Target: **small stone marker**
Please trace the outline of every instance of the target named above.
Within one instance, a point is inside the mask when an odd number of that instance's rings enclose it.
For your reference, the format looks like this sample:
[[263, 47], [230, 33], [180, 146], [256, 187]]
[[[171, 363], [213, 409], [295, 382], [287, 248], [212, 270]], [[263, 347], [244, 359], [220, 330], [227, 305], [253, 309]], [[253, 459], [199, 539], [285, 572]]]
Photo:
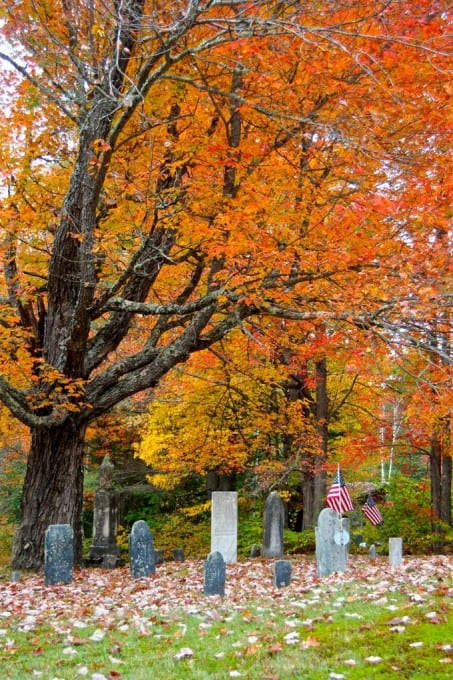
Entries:
[[335, 572], [344, 572], [346, 568], [349, 540], [349, 519], [345, 518], [341, 518], [330, 508], [325, 508], [320, 513], [318, 519], [318, 524], [315, 530], [316, 544], [316, 555], [318, 574], [321, 578], [329, 575]]
[[204, 574], [204, 594], [209, 596], [214, 595], [219, 595], [224, 596], [225, 592], [226, 564], [222, 555], [218, 550], [210, 553], [205, 563]]
[[157, 549], [154, 551], [155, 559], [155, 564], [158, 565], [163, 564], [164, 562], [164, 553], [162, 549]]
[[211, 502], [211, 552], [220, 552], [226, 563], [235, 563], [237, 560], [237, 531], [238, 505], [237, 492], [213, 492]]
[[375, 560], [376, 558], [376, 547], [373, 543], [369, 548], [368, 553], [370, 560]]
[[173, 552], [173, 557], [174, 561], [184, 562], [185, 560], [184, 552], [182, 548], [175, 548]]
[[44, 563], [45, 585], [67, 584], [71, 582], [73, 578], [74, 558], [74, 536], [72, 527], [68, 524], [62, 524], [58, 525], [50, 525], [45, 532]]
[[251, 548], [250, 555], [251, 558], [255, 558], [260, 556], [260, 549], [258, 545], [254, 543]]
[[397, 537], [389, 538], [389, 561], [391, 566], [400, 566], [402, 563], [402, 538]]
[[19, 582], [21, 579], [21, 573], [18, 571], [13, 571], [11, 575], [11, 582]]
[[264, 514], [264, 521], [263, 544], [261, 553], [263, 557], [267, 558], [274, 557], [283, 557], [283, 537], [285, 518], [285, 514], [284, 505], [282, 500], [275, 490], [268, 495], [265, 505]]
[[130, 558], [130, 570], [132, 578], [140, 578], [147, 577], [155, 572], [155, 557], [153, 541], [153, 536], [147, 524], [144, 520], [138, 520], [133, 524], [129, 538]]
[[289, 585], [291, 581], [291, 563], [287, 560], [276, 560], [273, 565], [273, 585], [279, 588], [284, 587]]

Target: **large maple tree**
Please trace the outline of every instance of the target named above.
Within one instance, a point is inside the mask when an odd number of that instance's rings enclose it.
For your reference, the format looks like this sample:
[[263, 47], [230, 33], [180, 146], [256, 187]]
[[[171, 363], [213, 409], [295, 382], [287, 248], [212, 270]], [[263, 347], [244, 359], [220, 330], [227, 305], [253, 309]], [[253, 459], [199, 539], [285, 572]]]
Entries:
[[[6, 46], [0, 54], [3, 65], [5, 118], [1, 123], [2, 211], [1, 366], [0, 399], [32, 433], [22, 503], [22, 519], [14, 542], [13, 565], [37, 569], [43, 562], [43, 535], [48, 524], [69, 523], [75, 528], [76, 552], [80, 557], [84, 438], [89, 423], [127, 397], [157, 385], [162, 377], [193, 353], [208, 348], [238, 326], [246, 331], [251, 319], [279, 316], [293, 320], [345, 324], [368, 333], [374, 326], [391, 341], [405, 328], [407, 341], [441, 354], [416, 320], [422, 276], [413, 274], [436, 230], [446, 228], [440, 181], [446, 150], [448, 85], [445, 2], [416, 1], [308, 2], [181, 0], [171, 3], [140, 0], [0, 0], [0, 11]], [[401, 198], [407, 190], [433, 206], [426, 224], [422, 207]]]

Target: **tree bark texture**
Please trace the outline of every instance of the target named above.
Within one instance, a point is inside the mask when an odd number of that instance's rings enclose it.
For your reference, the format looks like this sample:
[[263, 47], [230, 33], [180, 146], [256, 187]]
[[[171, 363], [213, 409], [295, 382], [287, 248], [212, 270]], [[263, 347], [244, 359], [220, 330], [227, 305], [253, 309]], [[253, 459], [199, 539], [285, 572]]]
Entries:
[[82, 527], [81, 523], [83, 496], [83, 450], [85, 426], [74, 420], [68, 420], [64, 425], [50, 429], [35, 429], [32, 433], [32, 439], [21, 503], [21, 523], [15, 536], [12, 558], [12, 566], [17, 569], [38, 569], [43, 565], [44, 547], [44, 533], [50, 524], [70, 524], [74, 531], [74, 553], [79, 563], [82, 555]]

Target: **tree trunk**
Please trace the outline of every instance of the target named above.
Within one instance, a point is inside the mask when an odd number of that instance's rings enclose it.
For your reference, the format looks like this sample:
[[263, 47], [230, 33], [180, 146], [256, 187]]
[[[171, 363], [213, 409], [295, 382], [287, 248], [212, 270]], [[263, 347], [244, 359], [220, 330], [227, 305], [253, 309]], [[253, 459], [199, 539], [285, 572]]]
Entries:
[[314, 489], [315, 485], [314, 481], [314, 477], [312, 473], [308, 471], [303, 473], [301, 485], [303, 504], [302, 529], [303, 530], [310, 528], [313, 526], [315, 520], [314, 499]]
[[319, 451], [316, 457], [315, 464], [314, 495], [313, 503], [314, 523], [325, 504], [326, 490], [326, 476], [325, 465], [327, 460], [328, 448], [328, 422], [329, 418], [328, 407], [327, 380], [327, 360], [324, 358], [315, 363], [316, 387], [316, 424], [319, 441]]
[[70, 419], [61, 426], [50, 429], [35, 429], [32, 433], [32, 438], [21, 502], [21, 524], [15, 535], [12, 557], [12, 566], [16, 568], [37, 570], [42, 567], [44, 556], [44, 535], [48, 525], [59, 524], [71, 524], [74, 532], [74, 551], [76, 562], [80, 562], [82, 555], [83, 458], [84, 440], [86, 426], [75, 420]]

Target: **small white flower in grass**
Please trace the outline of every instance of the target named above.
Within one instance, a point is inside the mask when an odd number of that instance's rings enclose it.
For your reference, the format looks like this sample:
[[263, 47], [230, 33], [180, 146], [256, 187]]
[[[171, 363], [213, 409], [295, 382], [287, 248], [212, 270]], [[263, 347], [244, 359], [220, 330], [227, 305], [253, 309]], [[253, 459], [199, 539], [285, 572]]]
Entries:
[[84, 666], [82, 666], [77, 669], [77, 675], [84, 676], [88, 675], [88, 667]]
[[249, 644], [253, 644], [257, 642], [258, 642], [259, 639], [258, 636], [254, 635], [252, 635], [247, 638]]
[[418, 648], [422, 647], [424, 643], [420, 641], [418, 642], [414, 642], [409, 644], [409, 647], [414, 648]]
[[213, 656], [217, 659], [220, 659], [224, 657], [225, 656], [225, 652], [220, 652], [216, 654]]
[[344, 664], [347, 666], [353, 667], [357, 665], [357, 662], [353, 659], [348, 659], [344, 661]]
[[0, 629], [0, 636], [5, 636], [7, 633], [7, 629]]
[[97, 673], [93, 674], [92, 673], [91, 680], [108, 680], [108, 679], [105, 675]]
[[382, 658], [378, 656], [370, 656], [366, 658], [365, 657], [365, 661], [371, 664], [377, 665], [378, 664], [382, 662]]
[[179, 660], [186, 658], [191, 658], [195, 655], [192, 649], [187, 647], [182, 647], [179, 652], [174, 655], [174, 659]]
[[344, 674], [340, 674], [333, 672], [329, 674], [329, 679], [334, 680], [344, 680], [346, 676]]
[[241, 677], [241, 673], [239, 671], [233, 670], [229, 672], [229, 676], [233, 678], [237, 678]]
[[434, 619], [438, 617], [438, 613], [434, 611], [432, 611], [425, 614], [425, 615], [428, 620], [430, 620]]

